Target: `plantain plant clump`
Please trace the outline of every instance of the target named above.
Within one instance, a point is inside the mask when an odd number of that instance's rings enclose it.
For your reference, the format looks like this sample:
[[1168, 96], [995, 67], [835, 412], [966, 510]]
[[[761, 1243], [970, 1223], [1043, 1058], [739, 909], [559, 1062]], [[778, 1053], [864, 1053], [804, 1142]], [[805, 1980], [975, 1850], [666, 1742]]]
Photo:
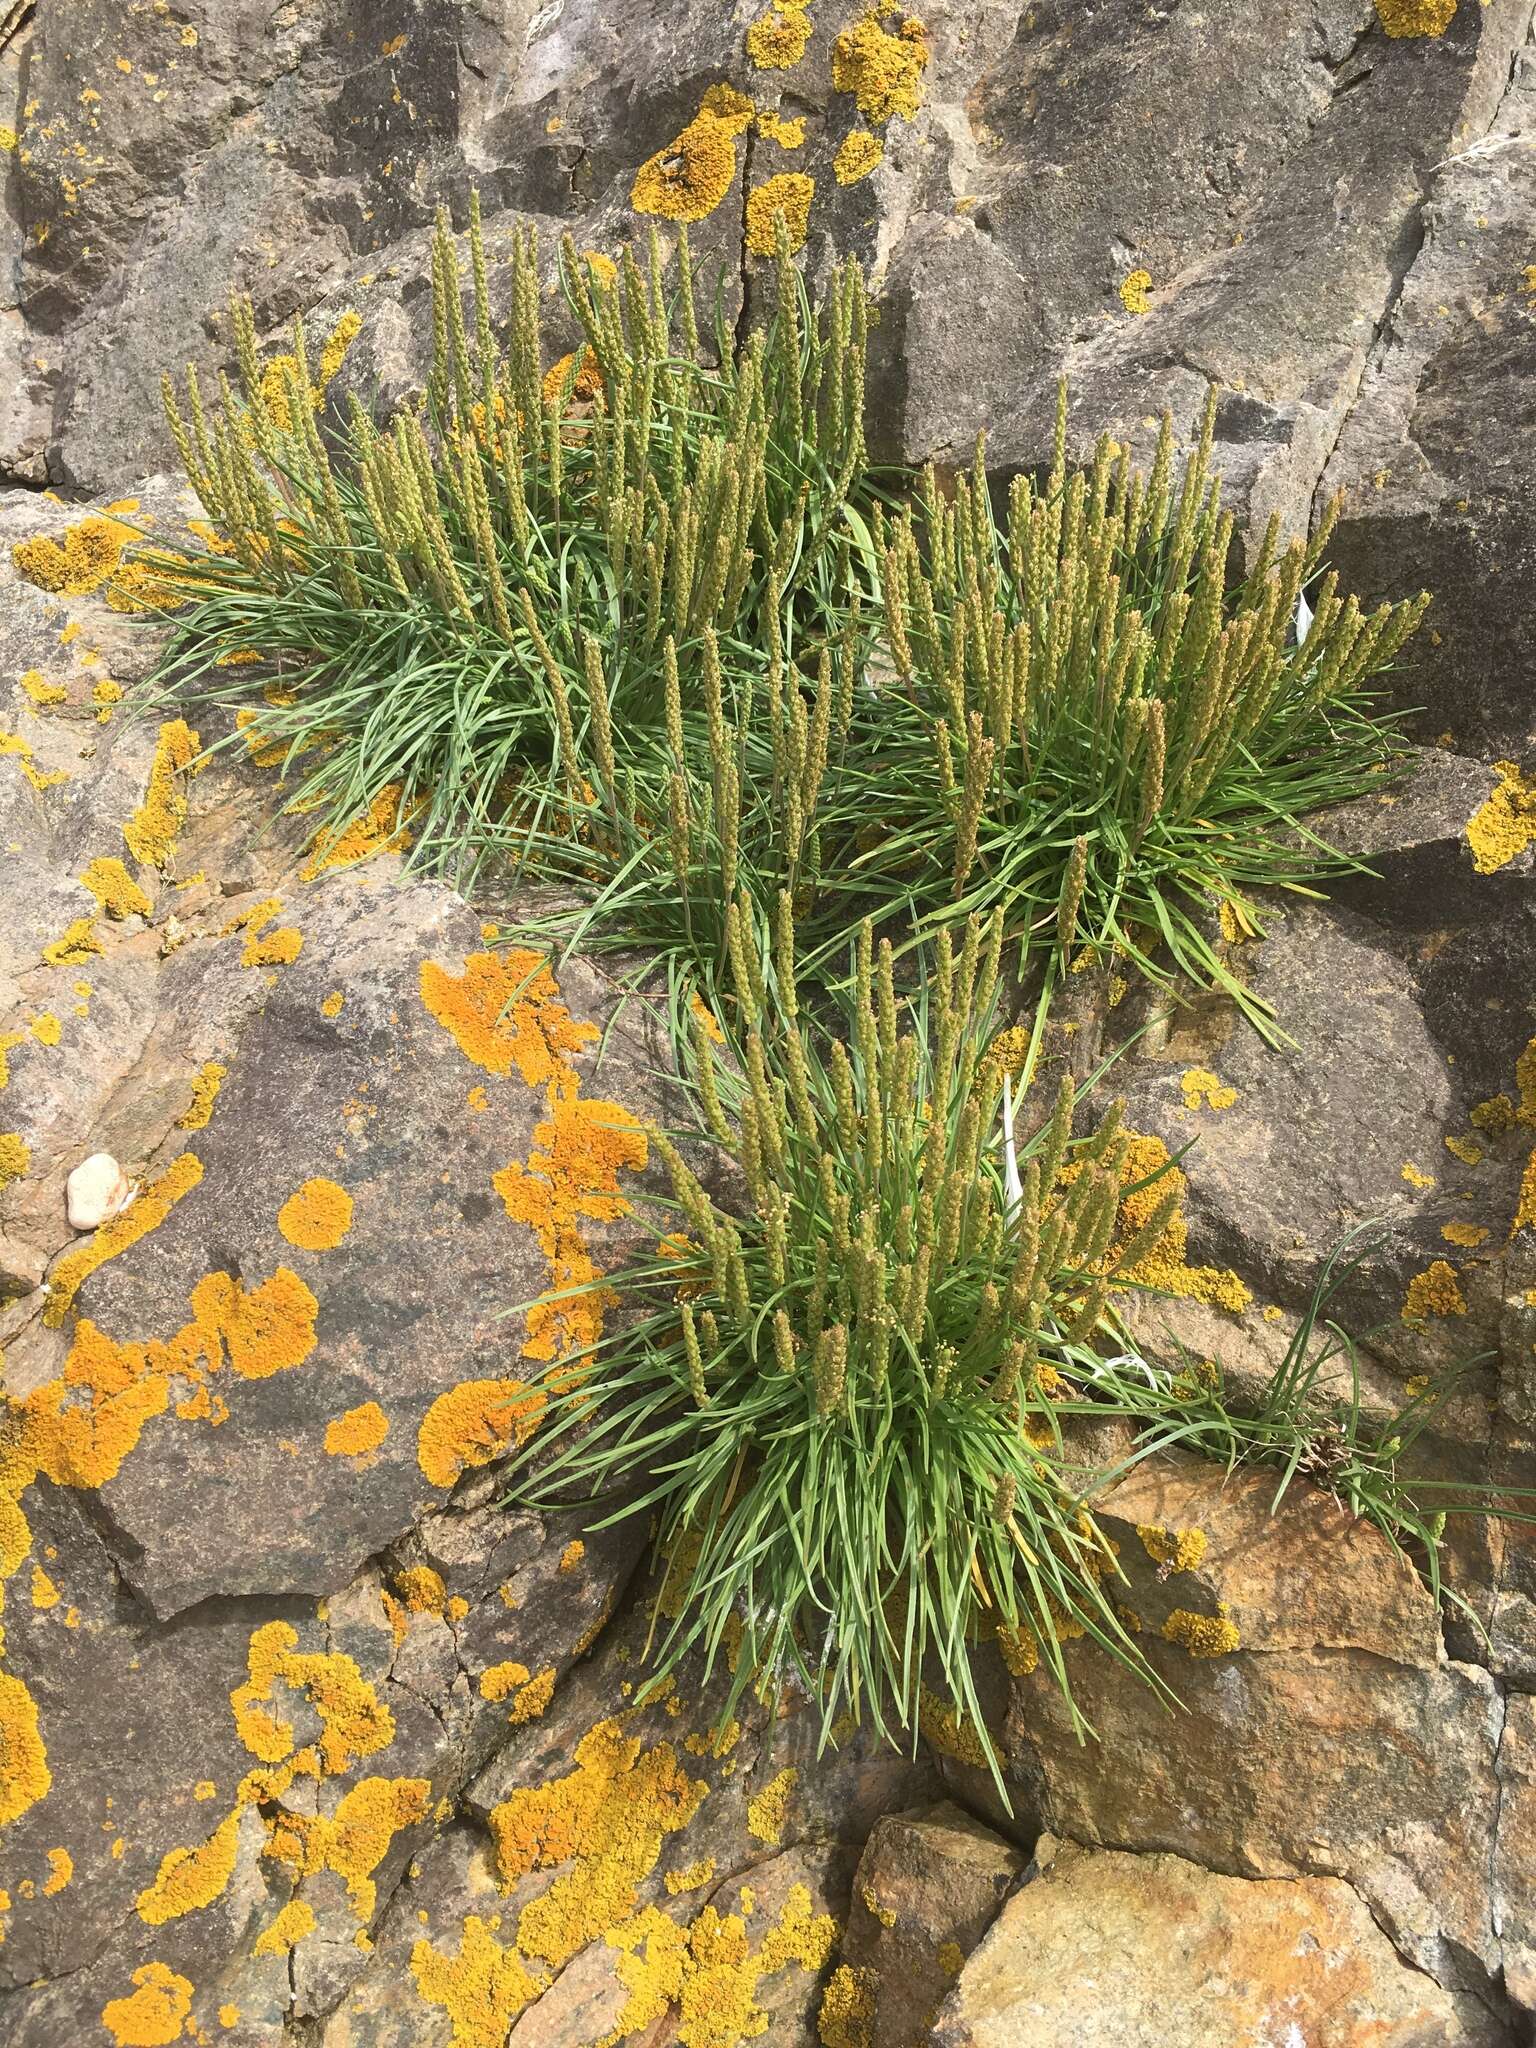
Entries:
[[[541, 1428], [512, 1466], [514, 1500], [654, 1517], [663, 1574], [653, 1652], [658, 1678], [695, 1653], [730, 1661], [732, 1697], [802, 1686], [831, 1730], [850, 1711], [907, 1740], [931, 1713], [960, 1717], [991, 1764], [970, 1657], [990, 1637], [1015, 1671], [1043, 1664], [1071, 1699], [1063, 1642], [1087, 1635], [1146, 1684], [1161, 1684], [1111, 1597], [1118, 1566], [1092, 1505], [1112, 1473], [1087, 1467], [1074, 1424], [1119, 1420], [1126, 1462], [1178, 1442], [1219, 1459], [1320, 1478], [1438, 1580], [1445, 1512], [1487, 1506], [1404, 1480], [1398, 1465], [1428, 1416], [1423, 1394], [1375, 1433], [1321, 1314], [1335, 1266], [1264, 1402], [1236, 1413], [1215, 1374], [1140, 1358], [1117, 1317], [1120, 1290], [1157, 1285], [1160, 1249], [1182, 1236], [1177, 1174], [1136, 1146], [1113, 1104], [1091, 1129], [1068, 1081], [1048, 1110], [1026, 1107], [1052, 993], [1067, 966], [1114, 960], [1167, 989], [1222, 988], [1266, 1034], [1281, 1026], [1225, 964], [1221, 929], [1258, 927], [1258, 887], [1313, 888], [1342, 863], [1306, 819], [1381, 783], [1395, 746], [1377, 681], [1421, 619], [1424, 597], [1366, 613], [1321, 570], [1333, 519], [1283, 549], [1273, 524], [1242, 578], [1230, 578], [1234, 526], [1209, 467], [1216, 397], [1182, 461], [1167, 419], [1148, 474], [1107, 437], [1086, 469], [1068, 465], [1064, 392], [1049, 473], [1014, 479], [1000, 517], [980, 446], [972, 475], [871, 469], [865, 447], [866, 289], [850, 262], [813, 306], [779, 221], [774, 311], [740, 345], [719, 309], [702, 324], [687, 238], [616, 265], [561, 249], [562, 320], [579, 345], [554, 356], [533, 233], [517, 230], [495, 275], [472, 201], [465, 268], [446, 217], [433, 240], [433, 356], [419, 403], [322, 417], [322, 378], [296, 328], [290, 353], [262, 362], [248, 304], [234, 306], [240, 388], [166, 390], [170, 424], [208, 516], [202, 545], [139, 551], [172, 623], [165, 687], [223, 706], [331, 834], [362, 815], [411, 837], [410, 859], [464, 876], [486, 860], [523, 883], [558, 883], [557, 908], [517, 931], [641, 952], [663, 979], [691, 1125], [652, 1135], [672, 1183], [659, 1251], [594, 1284], [624, 1289], [634, 1311], [597, 1348], [544, 1369]], [[1039, 1004], [1034, 1031], [1011, 1024], [1027, 994]]]

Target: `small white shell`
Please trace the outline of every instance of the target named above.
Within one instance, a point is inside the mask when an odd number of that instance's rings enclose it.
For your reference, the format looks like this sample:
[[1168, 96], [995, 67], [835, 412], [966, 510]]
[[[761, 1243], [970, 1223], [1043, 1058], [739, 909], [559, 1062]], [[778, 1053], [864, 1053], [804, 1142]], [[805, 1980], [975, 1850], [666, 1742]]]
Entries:
[[115, 1159], [108, 1153], [97, 1153], [87, 1158], [70, 1173], [66, 1185], [67, 1217], [72, 1228], [81, 1232], [92, 1231], [121, 1212], [133, 1199], [136, 1189]]

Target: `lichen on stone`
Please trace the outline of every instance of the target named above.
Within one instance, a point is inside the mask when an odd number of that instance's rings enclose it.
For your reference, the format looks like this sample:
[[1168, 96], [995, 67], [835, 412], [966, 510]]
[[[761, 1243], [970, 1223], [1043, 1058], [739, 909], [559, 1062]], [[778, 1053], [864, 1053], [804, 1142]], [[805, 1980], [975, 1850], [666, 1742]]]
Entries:
[[224, 1892], [234, 1871], [238, 1847], [239, 1812], [232, 1811], [205, 1842], [195, 1849], [175, 1848], [162, 1858], [154, 1883], [139, 1893], [135, 1904], [140, 1918], [154, 1927], [208, 1906]]
[[275, 1690], [280, 1685], [307, 1695], [323, 1726], [317, 1753], [325, 1774], [334, 1776], [348, 1769], [355, 1760], [382, 1751], [395, 1737], [394, 1717], [350, 1656], [340, 1652], [301, 1652], [297, 1630], [280, 1619], [257, 1628], [249, 1641], [247, 1682], [230, 1693], [231, 1706], [242, 1743], [264, 1763], [282, 1763], [293, 1753], [293, 1730], [272, 1712]]
[[12, 545], [11, 560], [19, 576], [36, 587], [59, 596], [91, 595], [116, 574], [125, 548], [138, 537], [135, 529], [124, 521], [100, 514], [91, 514], [79, 522], [66, 526], [60, 539], [42, 534]]
[[192, 1085], [191, 1100], [187, 1109], [177, 1121], [177, 1128], [188, 1130], [205, 1129], [211, 1118], [219, 1090], [228, 1070], [221, 1062], [211, 1060], [204, 1063]]
[[161, 724], [143, 801], [122, 832], [130, 853], [143, 865], [164, 868], [173, 853], [176, 839], [187, 819], [188, 803], [177, 777], [191, 770], [199, 752], [199, 737], [182, 718]]
[[416, 1941], [411, 1953], [411, 1971], [421, 1998], [447, 2013], [452, 2029], [452, 2048], [502, 2048], [516, 2016], [542, 1991], [546, 1980], [530, 1973], [514, 1947], [500, 1944], [483, 1918], [471, 1914], [464, 1920], [458, 1955], [446, 1956], [425, 1939]]
[[1150, 293], [1153, 282], [1151, 275], [1145, 268], [1136, 268], [1126, 275], [1117, 290], [1123, 309], [1134, 315], [1145, 315], [1151, 311]]
[[194, 1987], [189, 1980], [156, 1959], [134, 1970], [131, 1980], [135, 1988], [131, 1995], [108, 2001], [101, 2012], [101, 2022], [118, 2048], [166, 2048], [180, 2038], [191, 2008]]
[[31, 1150], [25, 1140], [17, 1133], [0, 1133], [0, 1193], [10, 1185], [26, 1176], [31, 1167]]
[[352, 1225], [353, 1203], [351, 1195], [337, 1183], [325, 1177], [311, 1177], [284, 1201], [278, 1212], [277, 1220], [279, 1231], [287, 1241], [298, 1248], [314, 1252], [332, 1249], [346, 1237]]
[[749, 59], [757, 70], [790, 70], [802, 60], [812, 32], [807, 0], [775, 0], [773, 4], [750, 25], [746, 33], [746, 48]]
[[477, 952], [465, 959], [463, 974], [455, 976], [428, 959], [420, 965], [420, 996], [431, 1016], [448, 1031], [466, 1058], [494, 1075], [509, 1075], [515, 1069], [528, 1086], [544, 1086], [566, 1070], [566, 1057], [596, 1042], [600, 1035], [595, 1026], [576, 1022], [562, 1003], [545, 955], [513, 948], [505, 953]]
[[1430, 1316], [1443, 1317], [1467, 1314], [1467, 1305], [1455, 1271], [1445, 1260], [1435, 1260], [1423, 1271], [1410, 1278], [1401, 1314], [1404, 1321], [1422, 1320]]
[[1375, 0], [1377, 16], [1386, 34], [1393, 38], [1424, 37], [1436, 38], [1442, 35], [1455, 17], [1458, 0]]
[[[1536, 841], [1536, 780], [1526, 777], [1514, 761], [1501, 760], [1493, 764], [1500, 783], [1465, 826], [1466, 837], [1473, 854], [1475, 871], [1486, 876], [1510, 864]], [[1398, 30], [1389, 33], [1430, 33], [1426, 31]]]
[[340, 828], [322, 828], [311, 843], [302, 879], [311, 880], [326, 870], [353, 867], [382, 853], [407, 851], [413, 839], [408, 820], [401, 815], [402, 784], [395, 782], [382, 788], [362, 815]]
[[192, 1153], [183, 1153], [137, 1196], [132, 1205], [104, 1225], [86, 1242], [69, 1251], [58, 1261], [49, 1276], [49, 1299], [42, 1318], [47, 1327], [59, 1328], [72, 1306], [77, 1292], [91, 1274], [159, 1226], [179, 1201], [200, 1184], [203, 1174], [202, 1162]]
[[345, 1412], [327, 1424], [324, 1439], [324, 1449], [327, 1455], [361, 1459], [376, 1451], [388, 1435], [390, 1422], [378, 1402], [368, 1401]]
[[713, 213], [729, 191], [736, 174], [736, 138], [746, 127], [751, 114], [720, 113], [703, 104], [699, 111], [675, 138], [643, 163], [635, 175], [629, 201], [636, 211], [680, 222], [696, 222]]
[[823, 2048], [871, 2048], [873, 2022], [875, 2017], [875, 1979], [871, 1969], [842, 1964], [833, 1972], [823, 1996], [818, 2015], [818, 2038]]
[[1175, 1608], [1162, 1624], [1161, 1634], [1165, 1640], [1182, 1648], [1194, 1659], [1212, 1659], [1233, 1653], [1241, 1647], [1240, 1631], [1230, 1620], [1224, 1603], [1218, 1603], [1217, 1615], [1211, 1616], [1200, 1615], [1189, 1610]]
[[783, 214], [791, 252], [804, 246], [814, 186], [813, 179], [802, 173], [777, 173], [755, 189], [748, 196], [746, 212], [746, 243], [749, 250], [758, 256], [771, 256], [776, 250], [776, 215]]
[[1138, 1525], [1136, 1532], [1143, 1548], [1156, 1565], [1170, 1573], [1196, 1570], [1205, 1558], [1207, 1539], [1204, 1531], [1198, 1528], [1174, 1530], [1161, 1525]]
[[1185, 1108], [1192, 1111], [1204, 1106], [1213, 1111], [1221, 1111], [1230, 1107], [1237, 1099], [1237, 1089], [1222, 1083], [1214, 1071], [1204, 1067], [1192, 1067], [1183, 1072], [1180, 1083]]
[[842, 141], [833, 159], [833, 170], [837, 183], [846, 186], [860, 181], [871, 174], [884, 159], [884, 144], [881, 138], [866, 128], [856, 127]]
[[865, 119], [880, 125], [894, 117], [914, 119], [923, 100], [922, 79], [931, 57], [923, 23], [915, 16], [902, 17], [894, 33], [885, 27], [878, 9], [872, 7], [859, 21], [840, 31], [833, 44], [832, 79], [835, 91], [852, 95]]
[[1152, 1215], [1171, 1187], [1181, 1197], [1160, 1240], [1118, 1279], [1185, 1298], [1199, 1300], [1238, 1315], [1252, 1305], [1252, 1293], [1233, 1270], [1191, 1265], [1187, 1258], [1187, 1229], [1182, 1200], [1188, 1182], [1181, 1168], [1171, 1165], [1168, 1149], [1160, 1138], [1128, 1131], [1129, 1142], [1122, 1171], [1122, 1184], [1128, 1191], [1120, 1203], [1117, 1240], [1126, 1244]]
[[121, 920], [133, 915], [149, 917], [152, 907], [149, 897], [129, 873], [121, 859], [114, 857], [100, 857], [91, 861], [79, 878], [82, 884], [96, 899], [99, 914], [113, 920]]
[[756, 1838], [773, 1846], [781, 1845], [786, 1824], [789, 1800], [800, 1775], [795, 1768], [789, 1767], [780, 1771], [747, 1805], [747, 1824], [749, 1832]]
[[503, 1456], [515, 1443], [521, 1445], [533, 1433], [543, 1412], [546, 1396], [522, 1381], [510, 1378], [465, 1381], [434, 1399], [418, 1429], [418, 1465], [430, 1484], [446, 1489], [454, 1485], [464, 1470], [481, 1467]]
[[254, 1943], [251, 1952], [254, 1957], [284, 1956], [313, 1931], [316, 1924], [313, 1908], [306, 1901], [295, 1899], [288, 1902]]
[[93, 921], [89, 918], [79, 918], [71, 922], [59, 938], [45, 945], [42, 952], [43, 963], [50, 966], [81, 965], [93, 956], [103, 953], [103, 947], [95, 936]]

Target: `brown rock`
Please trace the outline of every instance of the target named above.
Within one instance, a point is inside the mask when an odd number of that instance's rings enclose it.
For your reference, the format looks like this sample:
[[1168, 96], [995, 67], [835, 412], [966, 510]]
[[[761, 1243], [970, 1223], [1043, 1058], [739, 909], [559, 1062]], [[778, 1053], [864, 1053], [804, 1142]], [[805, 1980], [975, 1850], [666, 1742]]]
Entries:
[[1536, 1702], [1528, 1693], [1510, 1696], [1497, 1764], [1503, 1799], [1499, 1813], [1493, 1877], [1495, 1904], [1502, 1939], [1506, 1990], [1523, 2007], [1536, 2010]]
[[949, 1801], [926, 1810], [885, 1816], [874, 1828], [859, 1864], [842, 1952], [842, 1963], [863, 1975], [872, 2003], [871, 2039], [876, 2048], [913, 2048], [931, 2038], [931, 2021], [961, 1965], [984, 1935], [1026, 1862], [1019, 1851]]
[[1011, 1897], [996, 1924], [966, 1965], [930, 2039], [941, 2048], [1170, 2048], [1228, 2048], [1258, 2042], [1322, 2048], [1489, 2048], [1506, 2038], [1494, 2022], [1403, 1963], [1353, 1890], [1334, 1878], [1254, 1881], [1213, 1874], [1175, 1855], [1099, 1852], [1046, 1838], [1039, 1847], [1040, 1874]]

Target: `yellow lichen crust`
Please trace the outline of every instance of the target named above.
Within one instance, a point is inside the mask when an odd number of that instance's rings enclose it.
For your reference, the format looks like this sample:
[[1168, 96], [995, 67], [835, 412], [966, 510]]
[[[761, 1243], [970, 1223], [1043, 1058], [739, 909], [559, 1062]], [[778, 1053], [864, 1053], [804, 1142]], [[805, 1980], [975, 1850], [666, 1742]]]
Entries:
[[268, 1855], [287, 1865], [296, 1878], [328, 1870], [344, 1879], [353, 1908], [361, 1921], [371, 1920], [377, 1903], [375, 1873], [399, 1831], [424, 1821], [431, 1805], [431, 1784], [424, 1778], [365, 1777], [343, 1795], [332, 1815], [309, 1815], [284, 1811], [270, 1824]]
[[35, 706], [41, 709], [55, 706], [68, 701], [68, 691], [64, 686], [50, 683], [40, 670], [32, 669], [22, 674], [19, 680], [21, 688]]
[[1196, 1570], [1203, 1561], [1207, 1546], [1206, 1534], [1198, 1528], [1173, 1530], [1161, 1525], [1138, 1525], [1136, 1533], [1147, 1555], [1160, 1567], [1170, 1572]]
[[407, 850], [413, 837], [401, 813], [402, 784], [392, 783], [382, 788], [365, 813], [340, 829], [322, 829], [312, 841], [302, 879], [311, 880], [327, 869], [352, 867], [381, 853]]
[[493, 1702], [505, 1699], [518, 1688], [528, 1683], [530, 1674], [526, 1666], [515, 1660], [507, 1660], [490, 1667], [480, 1675], [479, 1688], [482, 1697]]
[[750, 120], [750, 102], [747, 113], [721, 112], [706, 103], [676, 137], [641, 165], [633, 181], [630, 204], [636, 211], [677, 221], [696, 222], [710, 215], [727, 195], [736, 173], [736, 139]]
[[522, 1445], [534, 1431], [545, 1407], [545, 1396], [517, 1378], [466, 1381], [435, 1398], [418, 1428], [417, 1463], [430, 1484], [446, 1489], [454, 1485], [464, 1470], [484, 1466], [503, 1456], [514, 1443]]
[[149, 916], [152, 908], [150, 899], [129, 873], [121, 859], [114, 857], [93, 859], [79, 878], [82, 884], [97, 900], [98, 914], [120, 921], [130, 915]]
[[1144, 268], [1137, 268], [1130, 272], [1122, 281], [1119, 287], [1119, 295], [1123, 309], [1134, 315], [1144, 315], [1150, 312], [1151, 304], [1149, 295], [1153, 281], [1150, 273]]
[[849, 185], [869, 176], [883, 160], [884, 144], [880, 137], [866, 128], [855, 128], [844, 138], [833, 159], [834, 176], [840, 185]]
[[802, 173], [778, 173], [749, 194], [746, 212], [746, 241], [750, 252], [762, 256], [772, 255], [776, 248], [776, 215], [783, 214], [791, 252], [804, 246], [814, 186], [813, 179]]
[[458, 1956], [445, 1956], [424, 1939], [417, 1942], [411, 1952], [411, 1969], [421, 1999], [447, 2012], [452, 2028], [452, 2048], [502, 2048], [514, 2020], [542, 1989], [546, 1980], [531, 1975], [513, 1947], [500, 1945], [483, 1919], [471, 1914], [464, 1920]]
[[198, 1849], [174, 1848], [162, 1860], [155, 1881], [137, 1896], [136, 1905], [140, 1918], [150, 1925], [160, 1925], [209, 1905], [224, 1892], [234, 1871], [238, 1846], [239, 1812], [234, 1810]]
[[177, 1128], [189, 1130], [203, 1129], [208, 1125], [221, 1084], [227, 1073], [227, 1067], [216, 1061], [207, 1061], [202, 1067], [192, 1086], [191, 1102], [177, 1124]]
[[513, 1698], [508, 1718], [512, 1723], [519, 1724], [538, 1718], [545, 1712], [552, 1698], [556, 1677], [555, 1667], [547, 1667], [519, 1688]]
[[47, 1794], [53, 1782], [40, 1732], [36, 1703], [21, 1680], [0, 1670], [0, 1827], [12, 1823]]
[[184, 1153], [139, 1194], [131, 1206], [94, 1233], [89, 1240], [62, 1256], [49, 1276], [50, 1296], [42, 1318], [48, 1327], [60, 1327], [84, 1281], [102, 1265], [136, 1243], [165, 1220], [177, 1203], [202, 1181], [202, 1163], [191, 1153]]
[[11, 550], [12, 564], [25, 581], [61, 597], [89, 595], [109, 581], [118, 569], [125, 547], [137, 537], [134, 528], [123, 521], [99, 514], [93, 514], [66, 528], [60, 541], [44, 534], [18, 543]]
[[1422, 1320], [1430, 1316], [1444, 1317], [1467, 1314], [1467, 1305], [1455, 1271], [1445, 1260], [1434, 1260], [1428, 1268], [1410, 1278], [1401, 1314], [1404, 1321]]
[[273, 1921], [254, 1943], [251, 1953], [256, 1957], [285, 1955], [312, 1931], [316, 1923], [312, 1907], [302, 1900], [294, 1899], [284, 1906]]
[[[1169, 1165], [1170, 1155], [1162, 1139], [1130, 1132], [1121, 1183], [1130, 1190], [1120, 1204], [1117, 1243], [1127, 1243], [1150, 1218], [1171, 1188], [1181, 1197], [1160, 1240], [1118, 1278], [1242, 1314], [1252, 1303], [1252, 1293], [1232, 1270], [1190, 1265], [1187, 1259], [1187, 1229], [1182, 1199], [1188, 1181], [1180, 1168]], [[1136, 1184], [1158, 1175], [1143, 1187]]]
[[58, 938], [43, 947], [42, 960], [48, 966], [82, 965], [93, 956], [101, 954], [104, 949], [95, 937], [92, 919], [81, 918], [72, 921]]
[[690, 1891], [702, 1889], [713, 1881], [717, 1866], [715, 1857], [707, 1857], [665, 1874], [664, 1883], [669, 1896], [677, 1896]]
[[686, 1931], [655, 1908], [647, 1908], [608, 1935], [609, 1945], [625, 1951], [617, 1972], [630, 1994], [614, 2030], [602, 2039], [604, 2048], [648, 2031], [674, 2006], [677, 2010], [675, 2038], [682, 2048], [730, 2048], [766, 2033], [769, 2015], [757, 2003], [761, 1979], [793, 1965], [814, 1976], [826, 1967], [836, 1942], [836, 1923], [827, 1915], [815, 1915], [807, 1886], [791, 1886], [778, 1918], [756, 1951], [752, 1948], [744, 1916], [750, 1908], [750, 1892], [741, 1892], [742, 1914], [723, 1914], [708, 1905]]
[[508, 1075], [515, 1069], [528, 1086], [545, 1086], [566, 1068], [566, 1055], [579, 1052], [601, 1036], [595, 1026], [575, 1022], [558, 998], [558, 989], [544, 955], [514, 948], [503, 955], [481, 951], [466, 958], [463, 975], [454, 976], [431, 961], [421, 963], [420, 994], [427, 1011], [449, 1032], [465, 1057], [494, 1075]]
[[1536, 779], [1525, 777], [1515, 762], [1503, 759], [1493, 765], [1500, 779], [1499, 785], [1464, 827], [1477, 874], [1489, 874], [1501, 869], [1525, 852], [1536, 838]]
[[1536, 1227], [1536, 1151], [1533, 1151], [1524, 1169], [1516, 1211], [1510, 1227], [1510, 1237], [1523, 1228]]
[[758, 1839], [775, 1847], [782, 1842], [789, 1800], [798, 1779], [798, 1770], [787, 1768], [778, 1773], [748, 1804], [747, 1821], [749, 1832]]
[[1377, 16], [1386, 34], [1394, 38], [1442, 36], [1456, 14], [1457, 0], [1376, 0]]
[[31, 1152], [26, 1142], [17, 1133], [0, 1133], [0, 1191], [27, 1175], [31, 1164]]
[[1223, 1083], [1214, 1072], [1205, 1067], [1193, 1067], [1184, 1071], [1180, 1080], [1185, 1109], [1196, 1110], [1204, 1106], [1213, 1111], [1228, 1109], [1237, 1099], [1236, 1089]]
[[46, 1897], [54, 1896], [63, 1891], [71, 1883], [74, 1873], [73, 1859], [68, 1850], [62, 1847], [48, 1849], [47, 1853], [51, 1874], [42, 1886], [42, 1894]]
[[517, 1944], [524, 1955], [559, 1967], [634, 1910], [639, 1884], [655, 1870], [666, 1837], [687, 1827], [707, 1793], [707, 1784], [690, 1779], [669, 1742], [642, 1753], [640, 1740], [625, 1735], [617, 1720], [602, 1720], [577, 1745], [573, 1773], [516, 1790], [489, 1815], [501, 1880], [509, 1888], [534, 1870], [570, 1864], [545, 1892], [525, 1906], [518, 1917]]
[[823, 1997], [818, 2018], [818, 2036], [823, 2048], [870, 2048], [875, 2010], [875, 1982], [873, 1972], [866, 1968], [840, 1965], [830, 1978]]
[[122, 830], [129, 851], [142, 865], [163, 868], [171, 856], [188, 811], [187, 799], [177, 781], [178, 775], [190, 769], [199, 749], [199, 736], [179, 718], [161, 725], [143, 803]]
[[301, 1249], [317, 1252], [332, 1249], [344, 1239], [352, 1226], [353, 1204], [351, 1195], [335, 1182], [323, 1177], [311, 1177], [281, 1205], [277, 1219], [279, 1231], [288, 1242]]
[[248, 1681], [229, 1695], [238, 1733], [245, 1746], [264, 1763], [281, 1763], [293, 1753], [293, 1729], [269, 1711], [277, 1685], [306, 1693], [323, 1727], [317, 1751], [325, 1772], [332, 1776], [348, 1769], [356, 1759], [377, 1753], [394, 1739], [395, 1720], [351, 1657], [341, 1653], [299, 1652], [297, 1631], [287, 1622], [274, 1621], [254, 1631], [248, 1649]]
[[1193, 1658], [1210, 1659], [1233, 1653], [1241, 1647], [1240, 1633], [1228, 1617], [1225, 1604], [1219, 1604], [1216, 1616], [1203, 1616], [1188, 1610], [1176, 1609], [1164, 1621], [1161, 1632], [1164, 1639], [1182, 1648]]
[[931, 58], [923, 22], [912, 15], [902, 19], [893, 33], [885, 27], [874, 7], [861, 20], [840, 32], [833, 45], [832, 76], [835, 91], [853, 95], [866, 120], [880, 125], [895, 117], [912, 120], [922, 103], [922, 78]]
[[753, 66], [758, 70], [791, 69], [803, 59], [812, 31], [807, 0], [776, 0], [773, 4], [751, 24], [746, 33], [746, 51]]
[[185, 2021], [190, 2013], [193, 1990], [191, 1982], [159, 1961], [152, 1961], [135, 1970], [131, 1979], [136, 1989], [128, 1996], [108, 2001], [101, 2012], [101, 2023], [118, 2048], [166, 2048], [181, 2038]]
[[327, 1425], [324, 1440], [324, 1451], [331, 1456], [345, 1456], [357, 1459], [365, 1457], [378, 1449], [388, 1435], [390, 1426], [388, 1418], [376, 1402], [369, 1401], [345, 1412]]

